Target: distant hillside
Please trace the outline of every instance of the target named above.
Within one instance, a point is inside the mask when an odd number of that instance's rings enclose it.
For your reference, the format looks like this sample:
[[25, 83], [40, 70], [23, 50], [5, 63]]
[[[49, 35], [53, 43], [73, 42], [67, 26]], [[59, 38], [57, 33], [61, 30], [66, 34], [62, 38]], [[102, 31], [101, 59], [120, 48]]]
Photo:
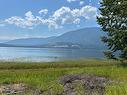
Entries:
[[26, 46], [39, 47], [71, 47], [86, 48], [99, 48], [104, 47], [104, 46], [100, 39], [101, 36], [105, 34], [102, 31], [101, 33], [101, 29], [96, 27], [92, 28], [86, 28], [78, 30], [67, 32], [66, 33], [56, 37], [40, 38], [32, 38], [22, 39], [18, 39], [6, 42], [7, 43], [3, 43], [5, 44], [13, 46], [24, 46], [28, 47]]
[[35, 46], [42, 45], [46, 44], [51, 41], [55, 38], [57, 37], [49, 37], [47, 38], [32, 38], [20, 39], [12, 40], [5, 43], [5, 44], [19, 46]]
[[56, 38], [55, 37], [55, 41], [63, 42], [67, 42], [81, 44], [86, 46], [87, 45], [98, 45], [96, 46], [101, 45], [102, 45], [102, 43], [100, 39], [101, 36], [105, 34], [102, 32], [101, 33], [101, 29], [96, 27], [94, 28], [86, 28], [74, 31], [68, 32]]
[[6, 44], [2, 43], [0, 43], [0, 47], [13, 47], [13, 45]]

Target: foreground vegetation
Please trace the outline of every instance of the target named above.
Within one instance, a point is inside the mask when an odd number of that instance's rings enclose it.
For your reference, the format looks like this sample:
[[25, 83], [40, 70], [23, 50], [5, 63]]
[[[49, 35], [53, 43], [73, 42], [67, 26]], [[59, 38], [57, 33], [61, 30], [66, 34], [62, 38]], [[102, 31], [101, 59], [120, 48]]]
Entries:
[[118, 62], [111, 61], [97, 60], [82, 60], [78, 61], [73, 61], [57, 62], [41, 63], [37, 63], [31, 62], [33, 63], [27, 62], [29, 63], [11, 62], [1, 62], [0, 65], [0, 84], [15, 83], [24, 83], [34, 88], [37, 88], [41, 90], [45, 90], [49, 88], [49, 87], [53, 87], [52, 88], [54, 95], [57, 93], [60, 93], [63, 89], [61, 85], [60, 85], [58, 81], [61, 76], [68, 74], [89, 74], [107, 77], [108, 78], [114, 81], [115, 81], [115, 83], [106, 87], [106, 94], [109, 95], [127, 95], [127, 69], [126, 65], [121, 64]]

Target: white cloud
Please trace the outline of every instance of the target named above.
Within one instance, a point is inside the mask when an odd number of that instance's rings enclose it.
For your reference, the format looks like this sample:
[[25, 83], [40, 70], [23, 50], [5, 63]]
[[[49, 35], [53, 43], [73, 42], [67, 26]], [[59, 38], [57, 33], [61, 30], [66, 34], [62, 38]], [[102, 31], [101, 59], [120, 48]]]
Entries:
[[68, 7], [61, 7], [60, 9], [56, 10], [52, 16], [53, 20], [56, 22], [62, 24], [60, 25], [69, 24], [79, 24], [80, 23], [80, 19], [77, 17], [80, 17], [76, 14], [79, 13], [79, 9], [76, 9], [72, 10]]
[[[47, 16], [44, 19], [44, 17], [40, 15], [41, 16], [37, 15], [32, 15], [34, 14], [30, 11], [29, 10], [26, 14], [25, 12], [25, 17], [14, 16], [4, 20], [4, 23], [18, 26], [19, 27], [31, 29], [34, 29], [32, 28], [38, 25], [43, 25], [48, 27], [49, 28], [53, 28], [57, 29], [63, 27], [64, 25], [69, 24], [79, 25], [82, 20], [82, 19], [87, 20], [92, 20], [96, 19], [97, 13], [97, 8], [92, 6], [86, 5], [88, 6], [83, 6], [82, 8], [72, 9], [68, 7], [64, 7], [64, 6], [57, 10], [51, 15]], [[43, 13], [41, 9], [41, 12], [39, 10], [39, 14], [40, 13]]]
[[80, 1], [78, 0], [67, 0], [67, 2], [72, 3], [70, 2]]
[[24, 19], [20, 17], [15, 16], [10, 18], [9, 18], [4, 21], [9, 24], [14, 24], [15, 25], [23, 28], [32, 27], [34, 26], [34, 22], [33, 22], [28, 19]]
[[34, 17], [31, 11], [27, 11], [29, 12], [25, 13], [26, 19], [33, 20], [34, 18]]
[[86, 18], [84, 19], [90, 20], [91, 19], [95, 19], [98, 14], [97, 12], [97, 8], [92, 6], [88, 6], [90, 5], [83, 7], [82, 7], [80, 11], [80, 15], [84, 17]]
[[60, 22], [62, 24], [79, 24], [80, 22], [80, 18], [82, 17], [87, 20], [91, 20], [92, 18], [92, 20], [96, 18], [97, 14], [97, 8], [95, 7], [89, 6], [85, 6], [80, 9], [71, 9], [68, 7], [61, 7], [60, 9], [56, 10], [52, 17], [56, 22]]
[[73, 9], [71, 12], [74, 17], [79, 17], [80, 15], [80, 9]]
[[84, 1], [80, 1], [79, 4], [82, 5], [84, 4]]
[[85, 3], [84, 2], [83, 0], [67, 0], [68, 3], [77, 2], [79, 2], [80, 7], [81, 6]]
[[13, 24], [20, 27], [25, 28], [31, 28], [32, 30], [32, 27], [36, 25], [37, 20], [36, 16], [35, 18], [31, 11], [27, 11], [29, 12], [25, 13], [25, 18], [20, 17], [16, 16], [11, 17], [5, 20], [5, 23], [12, 24]]
[[40, 15], [42, 14], [46, 15], [48, 13], [48, 9], [43, 9], [38, 12]]
[[76, 24], [76, 21], [74, 21], [78, 18], [77, 17], [73, 12], [73, 10], [72, 10], [68, 7], [61, 7], [60, 9], [56, 10], [52, 16], [52, 18], [54, 21], [63, 25], [66, 24]]
[[73, 23], [75, 24], [79, 24], [80, 23], [80, 19], [78, 18], [74, 20]]

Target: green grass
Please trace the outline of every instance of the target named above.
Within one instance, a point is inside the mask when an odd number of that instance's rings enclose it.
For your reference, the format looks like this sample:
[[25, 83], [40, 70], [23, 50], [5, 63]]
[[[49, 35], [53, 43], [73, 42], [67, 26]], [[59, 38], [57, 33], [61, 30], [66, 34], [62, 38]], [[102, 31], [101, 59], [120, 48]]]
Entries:
[[24, 83], [32, 87], [33, 87], [44, 90], [44, 89], [48, 89], [49, 87], [53, 87], [54, 94], [55, 93], [59, 93], [63, 89], [61, 85], [58, 82], [59, 78], [64, 75], [67, 74], [90, 74], [95, 75], [104, 76], [110, 79], [121, 83], [119, 84], [113, 84], [106, 87], [106, 95], [127, 95], [127, 68], [126, 66], [122, 66], [119, 62], [103, 60], [81, 60], [77, 61], [73, 61], [57, 62], [41, 63], [37, 63], [31, 62], [33, 63], [27, 62], [29, 63], [11, 62], [1, 62], [0, 65], [0, 82], [1, 84], [6, 83]]

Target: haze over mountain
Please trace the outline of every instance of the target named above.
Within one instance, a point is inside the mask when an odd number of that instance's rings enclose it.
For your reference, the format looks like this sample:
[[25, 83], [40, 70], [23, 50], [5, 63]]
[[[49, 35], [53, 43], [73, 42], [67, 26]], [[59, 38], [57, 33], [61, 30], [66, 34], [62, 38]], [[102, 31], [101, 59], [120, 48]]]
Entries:
[[100, 37], [105, 34], [102, 31], [101, 33], [101, 29], [97, 27], [92, 27], [90, 28], [86, 28], [73, 31], [67, 32], [59, 36], [54, 37], [56, 36], [45, 38], [34, 38], [20, 39], [12, 40], [5, 43], [4, 44], [12, 46], [23, 46], [28, 47], [26, 46], [39, 47], [78, 47], [82, 48], [80, 47], [87, 48], [85, 47], [90, 48], [95, 47], [97, 48], [104, 47], [103, 43], [101, 41]]

